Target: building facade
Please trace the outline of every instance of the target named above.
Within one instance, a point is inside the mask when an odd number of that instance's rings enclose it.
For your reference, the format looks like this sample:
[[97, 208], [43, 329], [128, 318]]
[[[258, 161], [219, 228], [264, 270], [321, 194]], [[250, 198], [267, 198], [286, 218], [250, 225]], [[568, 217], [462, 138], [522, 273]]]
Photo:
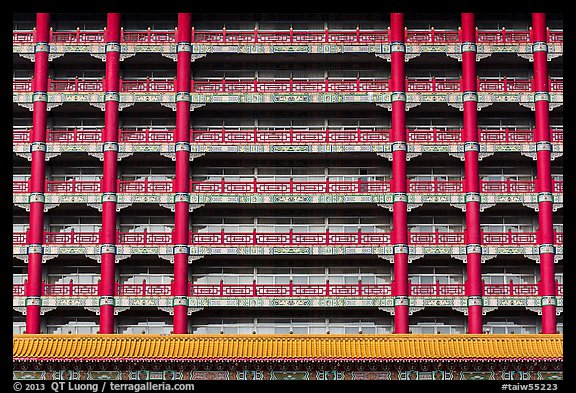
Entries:
[[[159, 377], [177, 379], [298, 379], [553, 379], [562, 377], [563, 243], [562, 16], [552, 14], [216, 14], [52, 14], [14, 14], [13, 25], [13, 294], [14, 378], [97, 378], [152, 379]], [[64, 353], [51, 353], [46, 340], [63, 340], [78, 350], [74, 362]], [[113, 356], [92, 354], [83, 342], [106, 343], [125, 349]], [[174, 347], [211, 346], [222, 343], [203, 355], [178, 354]], [[165, 349], [161, 357], [129, 347], [131, 340]], [[476, 349], [452, 351], [450, 345], [429, 347], [450, 338]], [[257, 345], [281, 341], [284, 349], [270, 354]], [[116, 365], [117, 357], [140, 360], [140, 366]], [[522, 346], [518, 354], [499, 348], [503, 341]], [[209, 359], [221, 359], [217, 367]]]

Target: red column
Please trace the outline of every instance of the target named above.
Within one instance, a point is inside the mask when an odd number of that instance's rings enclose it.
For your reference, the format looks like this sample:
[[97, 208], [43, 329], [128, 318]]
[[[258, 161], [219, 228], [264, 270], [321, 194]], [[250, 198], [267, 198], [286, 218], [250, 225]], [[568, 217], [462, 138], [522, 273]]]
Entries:
[[40, 317], [42, 274], [42, 260], [44, 236], [44, 200], [46, 137], [48, 66], [49, 38], [49, 27], [50, 15], [46, 13], [37, 13], [36, 20], [35, 63], [34, 68], [33, 91], [33, 125], [31, 137], [31, 153], [30, 204], [28, 251], [28, 277], [26, 287], [26, 334], [40, 334]]
[[539, 205], [539, 232], [540, 274], [541, 278], [539, 287], [542, 305], [542, 333], [549, 334], [556, 333], [556, 297], [554, 271], [554, 257], [555, 251], [554, 242], [552, 208], [553, 200], [550, 164], [551, 160], [551, 151], [549, 117], [549, 105], [547, 59], [546, 19], [544, 13], [532, 13], [532, 34], [534, 65], [534, 82], [533, 87], [535, 104], [537, 167], [537, 179], [536, 183]]
[[104, 88], [105, 110], [105, 125], [103, 135], [103, 153], [104, 157], [102, 187], [102, 226], [100, 239], [101, 249], [101, 276], [99, 288], [100, 302], [100, 334], [114, 334], [114, 292], [115, 270], [116, 236], [117, 168], [118, 146], [118, 121], [119, 79], [120, 25], [121, 14], [117, 13], [107, 13], [107, 26], [105, 34], [106, 48], [106, 80]]
[[175, 217], [175, 223], [173, 235], [174, 253], [174, 279], [172, 288], [174, 315], [173, 330], [175, 334], [187, 334], [188, 286], [188, 273], [189, 203], [190, 196], [189, 192], [190, 138], [190, 92], [191, 70], [191, 13], [178, 13], [177, 73], [176, 114], [176, 128], [174, 137], [176, 160], [176, 167], [174, 187]]
[[480, 198], [478, 160], [479, 151], [477, 117], [476, 66], [475, 21], [474, 13], [462, 13], [461, 17], [462, 31], [462, 89], [464, 120], [464, 128], [463, 132], [465, 163], [465, 175], [464, 186], [466, 206], [466, 233], [467, 273], [466, 291], [468, 306], [468, 334], [482, 334], [482, 303], [480, 227]]
[[393, 194], [393, 224], [392, 239], [394, 254], [394, 331], [401, 334], [409, 332], [408, 313], [409, 309], [408, 286], [408, 253], [407, 230], [406, 162], [406, 151], [405, 104], [406, 100], [405, 89], [405, 75], [404, 68], [405, 56], [404, 33], [404, 22], [402, 13], [391, 13], [391, 77], [392, 107], [392, 179], [391, 186]]

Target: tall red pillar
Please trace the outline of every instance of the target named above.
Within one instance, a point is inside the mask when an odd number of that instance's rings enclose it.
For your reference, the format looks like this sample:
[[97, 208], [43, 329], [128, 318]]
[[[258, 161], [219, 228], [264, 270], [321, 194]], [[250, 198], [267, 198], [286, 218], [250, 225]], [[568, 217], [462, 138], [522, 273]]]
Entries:
[[101, 184], [102, 198], [102, 225], [100, 238], [101, 254], [101, 276], [99, 286], [100, 304], [100, 333], [105, 334], [114, 333], [114, 287], [115, 275], [116, 231], [117, 173], [118, 141], [118, 113], [119, 91], [119, 65], [120, 43], [120, 23], [121, 15], [117, 13], [107, 13], [107, 27], [105, 32], [106, 52], [106, 68], [104, 92], [105, 108], [105, 125], [103, 133], [103, 176]]
[[31, 134], [31, 174], [29, 186], [30, 197], [30, 205], [28, 245], [28, 275], [26, 285], [26, 334], [40, 334], [40, 318], [42, 275], [42, 260], [44, 236], [44, 201], [46, 138], [47, 107], [48, 67], [50, 13], [37, 13], [36, 18], [35, 53], [33, 88], [33, 126]]
[[536, 127], [535, 136], [537, 156], [537, 178], [536, 185], [538, 194], [539, 210], [539, 229], [540, 277], [539, 289], [542, 307], [542, 333], [549, 334], [556, 333], [556, 291], [554, 273], [554, 257], [555, 253], [552, 208], [553, 200], [551, 174], [551, 154], [552, 146], [550, 142], [549, 111], [548, 76], [547, 67], [547, 34], [545, 13], [532, 13], [532, 39], [534, 75], [533, 82]]
[[178, 13], [177, 59], [176, 128], [174, 137], [176, 160], [176, 167], [174, 187], [175, 221], [173, 234], [174, 256], [174, 277], [172, 289], [174, 318], [173, 330], [175, 334], [187, 334], [188, 286], [189, 201], [190, 197], [189, 191], [190, 177], [189, 172], [190, 160], [190, 96], [191, 74], [191, 13]]
[[404, 32], [404, 21], [402, 13], [391, 13], [391, 73], [392, 111], [392, 179], [391, 186], [393, 194], [393, 225], [392, 238], [394, 257], [394, 332], [402, 334], [409, 332], [408, 262], [407, 217], [406, 169], [406, 157], [407, 147], [406, 142], [405, 109], [406, 98], [405, 89], [405, 73], [404, 69], [405, 57]]
[[462, 31], [462, 80], [461, 84], [463, 103], [464, 129], [463, 133], [465, 164], [465, 173], [464, 186], [466, 206], [466, 242], [467, 264], [467, 281], [465, 286], [468, 306], [468, 334], [482, 334], [482, 299], [480, 217], [480, 195], [478, 162], [479, 150], [477, 116], [476, 65], [475, 18], [473, 13], [462, 13], [461, 17]]

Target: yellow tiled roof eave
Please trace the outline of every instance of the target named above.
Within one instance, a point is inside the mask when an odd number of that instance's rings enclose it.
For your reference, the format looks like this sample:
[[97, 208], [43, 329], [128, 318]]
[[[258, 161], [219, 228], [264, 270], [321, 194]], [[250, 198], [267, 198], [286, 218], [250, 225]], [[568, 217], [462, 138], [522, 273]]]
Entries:
[[220, 359], [225, 360], [362, 360], [433, 360], [498, 359], [519, 360], [524, 359], [561, 360], [563, 355], [563, 335], [548, 335], [407, 335], [394, 334], [384, 335], [167, 335], [63, 335], [51, 334], [29, 335], [13, 335], [13, 360], [84, 360], [88, 361], [115, 360], [181, 360], [196, 361]]

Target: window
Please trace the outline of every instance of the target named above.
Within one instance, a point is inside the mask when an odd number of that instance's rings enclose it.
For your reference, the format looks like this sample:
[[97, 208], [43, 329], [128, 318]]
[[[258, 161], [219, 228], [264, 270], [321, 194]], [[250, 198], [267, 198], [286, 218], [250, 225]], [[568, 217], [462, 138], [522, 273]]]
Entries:
[[493, 317], [485, 323], [484, 330], [490, 333], [497, 334], [537, 334], [541, 327], [536, 322], [526, 318], [500, 317]]
[[430, 267], [416, 267], [412, 269], [409, 275], [409, 278], [412, 284], [435, 284], [437, 280], [441, 284], [462, 284], [464, 281], [464, 268], [447, 266], [432, 266]]
[[453, 216], [412, 216], [408, 216], [408, 229], [412, 232], [462, 232], [464, 225], [464, 218]]
[[23, 233], [27, 231], [29, 226], [29, 218], [26, 216], [13, 216], [12, 220], [13, 224], [13, 232], [16, 233]]
[[65, 267], [52, 267], [47, 274], [47, 280], [49, 284], [68, 284], [72, 280], [73, 283], [80, 284], [97, 284], [100, 278], [100, 273], [97, 267], [86, 266], [69, 266]]
[[97, 318], [89, 317], [82, 318], [78, 317], [79, 318], [71, 318], [67, 319], [63, 318], [51, 318], [47, 319], [46, 328], [46, 332], [49, 334], [96, 334], [99, 329]]
[[169, 318], [144, 318], [138, 319], [130, 318], [126, 318], [119, 321], [117, 331], [122, 334], [159, 334], [166, 335], [170, 334], [173, 329], [172, 320]]
[[121, 180], [126, 181], [141, 181], [145, 180], [154, 181], [161, 181], [172, 180], [174, 177], [174, 169], [169, 167], [160, 167], [144, 165], [143, 166], [133, 167], [129, 167], [122, 169]]
[[170, 233], [174, 226], [173, 217], [165, 216], [149, 216], [145, 217], [143, 216], [131, 217], [121, 217], [120, 230], [122, 232], [142, 232], [145, 230], [149, 232]]
[[534, 232], [537, 225], [537, 216], [532, 216], [519, 215], [515, 216], [481, 216], [481, 227], [484, 232]]
[[415, 334], [460, 334], [465, 333], [465, 321], [461, 318], [424, 318], [414, 318], [414, 322], [410, 326], [410, 331]]
[[88, 167], [67, 166], [65, 167], [53, 167], [51, 170], [51, 180], [56, 181], [69, 181], [73, 180], [82, 181], [99, 181], [102, 176], [102, 168]]
[[49, 232], [86, 232], [91, 233], [98, 232], [101, 227], [101, 217], [97, 216], [55, 216], [49, 218]]
[[533, 284], [537, 282], [537, 278], [538, 272], [537, 268], [528, 266], [500, 266], [496, 267], [488, 266], [483, 269], [482, 279], [483, 277], [485, 284], [506, 284], [510, 282], [521, 284]]
[[25, 332], [26, 326], [26, 322], [23, 320], [14, 320], [13, 323], [13, 334], [24, 334]]

